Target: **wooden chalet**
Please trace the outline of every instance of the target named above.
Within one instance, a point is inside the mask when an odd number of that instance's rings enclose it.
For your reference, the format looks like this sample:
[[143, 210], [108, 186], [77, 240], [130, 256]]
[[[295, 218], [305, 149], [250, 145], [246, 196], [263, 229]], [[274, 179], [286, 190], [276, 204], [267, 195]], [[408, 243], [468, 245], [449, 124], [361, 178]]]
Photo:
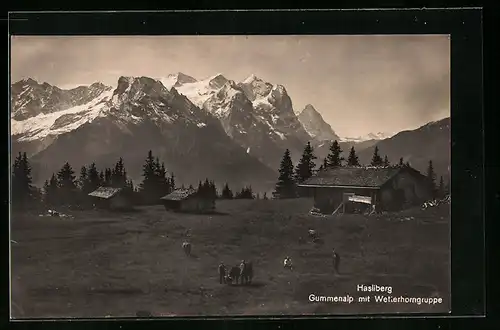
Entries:
[[94, 205], [99, 208], [115, 210], [125, 209], [129, 209], [131, 206], [129, 199], [125, 195], [122, 188], [100, 187], [87, 195], [92, 197]]
[[325, 214], [361, 212], [374, 212], [399, 210], [414, 205], [418, 205], [432, 197], [432, 191], [426, 177], [416, 170], [408, 166], [394, 166], [390, 167], [339, 167], [319, 171], [316, 175], [299, 185], [302, 189], [306, 189], [314, 199], [314, 208]]
[[169, 194], [161, 198], [162, 203], [167, 211], [181, 212], [192, 213], [201, 213], [210, 212], [215, 209], [215, 199], [199, 194], [197, 190], [188, 188], [188, 189], [181, 188], [175, 190]]

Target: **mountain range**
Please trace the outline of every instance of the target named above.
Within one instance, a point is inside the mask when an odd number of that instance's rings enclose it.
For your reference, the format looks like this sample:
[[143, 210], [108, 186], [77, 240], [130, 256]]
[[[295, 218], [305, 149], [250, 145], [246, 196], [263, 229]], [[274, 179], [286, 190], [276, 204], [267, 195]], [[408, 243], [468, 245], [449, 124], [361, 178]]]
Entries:
[[[28, 78], [11, 85], [11, 120], [12, 152], [26, 151], [31, 158], [35, 183], [40, 184], [67, 161], [76, 169], [93, 161], [101, 167], [112, 165], [119, 157], [123, 157], [130, 176], [136, 181], [140, 180], [142, 165], [148, 150], [152, 150], [178, 178], [178, 183], [195, 184], [207, 177], [221, 183], [226, 182], [234, 186], [252, 185], [256, 190], [271, 190], [277, 178], [277, 170], [284, 151], [288, 147], [296, 163], [306, 143], [310, 140], [320, 159], [326, 156], [331, 140], [339, 140], [344, 151], [354, 145], [362, 162], [371, 157], [375, 145], [394, 162], [403, 157], [421, 170], [425, 169], [424, 163], [430, 158], [446, 170], [450, 160], [444, 156], [449, 148], [449, 124], [433, 123], [413, 131], [400, 132], [388, 138], [381, 134], [355, 139], [341, 139], [310, 103], [298, 114], [294, 111], [291, 98], [283, 85], [269, 83], [252, 74], [241, 82], [232, 81], [220, 73], [200, 81], [181, 72], [156, 79], [149, 77], [120, 77], [115, 86], [107, 86], [99, 82], [70, 89], [63, 89]], [[428, 141], [430, 148], [422, 149], [418, 141]]]

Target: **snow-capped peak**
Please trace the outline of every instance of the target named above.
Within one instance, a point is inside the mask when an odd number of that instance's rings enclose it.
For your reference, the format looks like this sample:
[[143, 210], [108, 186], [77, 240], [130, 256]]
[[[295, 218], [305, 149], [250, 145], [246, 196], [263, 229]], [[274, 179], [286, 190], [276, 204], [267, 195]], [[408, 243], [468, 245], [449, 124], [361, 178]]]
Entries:
[[391, 137], [395, 134], [394, 133], [380, 132], [374, 133], [372, 132], [365, 135], [356, 137], [344, 137], [340, 139], [341, 141], [346, 142], [360, 142], [372, 140], [383, 140]]
[[315, 109], [313, 105], [307, 104], [301, 112], [299, 113], [298, 118], [304, 128], [309, 135], [313, 138], [319, 141], [326, 141], [337, 140], [338, 137], [333, 130], [329, 124], [325, 122], [321, 114]]

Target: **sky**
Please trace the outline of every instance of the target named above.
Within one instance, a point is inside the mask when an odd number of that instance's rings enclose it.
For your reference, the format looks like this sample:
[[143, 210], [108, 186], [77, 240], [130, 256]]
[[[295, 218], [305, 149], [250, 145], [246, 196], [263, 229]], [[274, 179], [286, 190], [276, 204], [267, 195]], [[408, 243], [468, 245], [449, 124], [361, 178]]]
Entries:
[[15, 82], [28, 77], [63, 88], [67, 88], [99, 82], [116, 87], [119, 76], [148, 76], [154, 78], [161, 78], [171, 73], [182, 72], [197, 79], [201, 79], [221, 73], [227, 78], [238, 82], [253, 74], [267, 82], [284, 85], [292, 100], [294, 110], [299, 111], [311, 103], [340, 137], [355, 137], [378, 132], [395, 133], [403, 130], [416, 128], [429, 122], [450, 116], [450, 41], [448, 35], [363, 35], [353, 36], [331, 35], [327, 36], [13, 36], [11, 40], [11, 81]]

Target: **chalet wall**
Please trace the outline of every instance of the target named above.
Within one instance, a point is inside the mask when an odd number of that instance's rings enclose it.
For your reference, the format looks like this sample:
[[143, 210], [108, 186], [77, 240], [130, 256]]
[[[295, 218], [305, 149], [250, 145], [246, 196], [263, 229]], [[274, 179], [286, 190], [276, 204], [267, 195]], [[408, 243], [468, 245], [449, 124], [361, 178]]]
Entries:
[[357, 195], [368, 196], [372, 197], [372, 201], [375, 198], [376, 190], [372, 189], [346, 188], [313, 188], [314, 203], [314, 207], [319, 208], [322, 212], [329, 213], [333, 212], [343, 201], [344, 193], [353, 193]]
[[432, 196], [425, 181], [421, 178], [408, 172], [401, 172], [389, 182], [383, 186], [380, 193], [381, 203], [381, 207], [384, 209], [391, 210], [400, 209], [408, 206], [421, 204], [423, 201], [427, 200]]

